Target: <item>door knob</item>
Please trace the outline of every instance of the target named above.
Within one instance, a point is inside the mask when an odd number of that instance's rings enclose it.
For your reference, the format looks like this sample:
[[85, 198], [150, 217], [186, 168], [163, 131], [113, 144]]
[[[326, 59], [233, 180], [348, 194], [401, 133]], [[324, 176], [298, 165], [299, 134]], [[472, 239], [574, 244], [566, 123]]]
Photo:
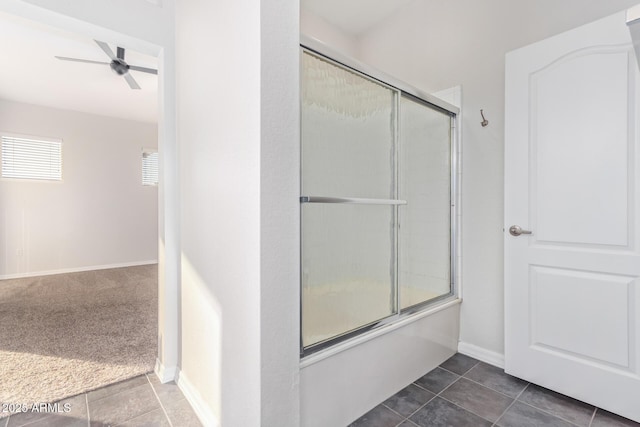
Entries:
[[532, 231], [524, 230], [519, 226], [517, 225], [512, 225], [509, 229], [509, 233], [513, 236], [519, 236], [523, 234], [532, 234]]

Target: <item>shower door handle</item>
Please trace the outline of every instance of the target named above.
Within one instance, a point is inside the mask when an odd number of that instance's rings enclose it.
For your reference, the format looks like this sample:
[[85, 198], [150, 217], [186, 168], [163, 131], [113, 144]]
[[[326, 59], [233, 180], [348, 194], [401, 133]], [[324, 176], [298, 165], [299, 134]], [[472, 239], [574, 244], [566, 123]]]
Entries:
[[516, 225], [512, 225], [509, 229], [509, 233], [513, 236], [517, 237], [523, 234], [531, 235], [532, 231], [527, 230], [523, 230], [520, 226]]
[[323, 197], [325, 196], [300, 196], [300, 203], [320, 203], [331, 204], [335, 203], [350, 204], [358, 204], [381, 205], [407, 205], [407, 200], [389, 199], [381, 199], [359, 198]]

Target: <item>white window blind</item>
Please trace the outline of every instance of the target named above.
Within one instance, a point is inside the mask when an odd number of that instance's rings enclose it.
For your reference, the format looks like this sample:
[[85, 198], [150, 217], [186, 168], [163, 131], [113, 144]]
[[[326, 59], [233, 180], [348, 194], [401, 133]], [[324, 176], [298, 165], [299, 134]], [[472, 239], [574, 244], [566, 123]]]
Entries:
[[43, 180], [62, 180], [62, 141], [30, 139], [31, 138], [2, 135], [1, 154], [1, 166], [3, 178], [9, 178]]
[[143, 150], [142, 157], [142, 184], [150, 186], [158, 186], [158, 174], [159, 176], [158, 167], [158, 155], [157, 151], [149, 150]]

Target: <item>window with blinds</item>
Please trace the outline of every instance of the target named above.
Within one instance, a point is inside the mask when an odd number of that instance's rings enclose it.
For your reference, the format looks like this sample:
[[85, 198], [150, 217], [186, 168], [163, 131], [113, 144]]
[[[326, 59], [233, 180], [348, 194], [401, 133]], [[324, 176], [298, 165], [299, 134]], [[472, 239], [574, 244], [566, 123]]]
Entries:
[[22, 137], [3, 135], [1, 137], [1, 149], [0, 153], [1, 161], [1, 177], [3, 178], [58, 181], [62, 180], [62, 140], [43, 140], [27, 137]]
[[142, 184], [146, 186], [158, 186], [158, 177], [159, 173], [158, 164], [158, 151], [152, 150], [144, 149], [142, 153]]

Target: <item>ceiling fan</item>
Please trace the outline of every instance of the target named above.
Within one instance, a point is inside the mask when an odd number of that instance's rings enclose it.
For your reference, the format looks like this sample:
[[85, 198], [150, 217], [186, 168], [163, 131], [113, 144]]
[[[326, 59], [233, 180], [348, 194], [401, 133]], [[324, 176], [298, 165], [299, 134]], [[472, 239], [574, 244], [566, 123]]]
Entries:
[[141, 89], [140, 87], [133, 77], [129, 72], [129, 70], [133, 70], [151, 74], [157, 74], [157, 70], [149, 68], [131, 65], [127, 64], [124, 59], [125, 57], [125, 49], [121, 47], [117, 47], [117, 55], [113, 53], [112, 49], [104, 42], [94, 40], [98, 46], [102, 49], [111, 60], [111, 62], [104, 62], [66, 57], [56, 56], [54, 57], [60, 60], [87, 63], [107, 65], [117, 74], [124, 77], [131, 89]]

